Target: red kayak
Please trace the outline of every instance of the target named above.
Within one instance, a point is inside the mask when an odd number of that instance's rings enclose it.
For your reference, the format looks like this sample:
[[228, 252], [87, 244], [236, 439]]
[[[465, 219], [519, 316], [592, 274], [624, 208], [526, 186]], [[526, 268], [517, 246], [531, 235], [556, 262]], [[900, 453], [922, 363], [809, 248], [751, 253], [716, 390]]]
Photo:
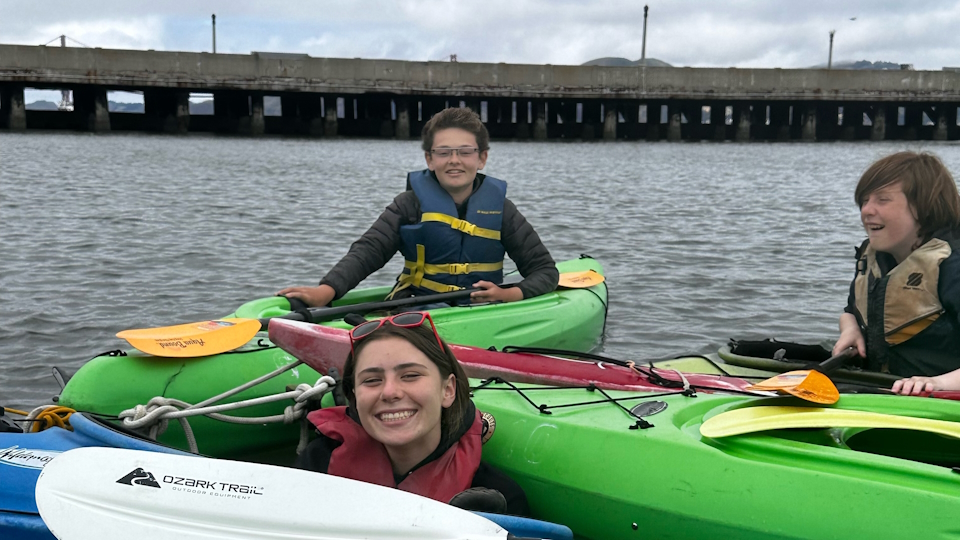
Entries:
[[[481, 379], [496, 377], [512, 382], [562, 386], [581, 386], [594, 385], [605, 390], [650, 391], [674, 390], [684, 387], [684, 381], [697, 390], [723, 390], [742, 391], [750, 382], [739, 378], [715, 375], [680, 373], [676, 370], [651, 368], [643, 364], [631, 367], [601, 361], [584, 361], [539, 354], [498, 352], [470, 346], [450, 345], [469, 377]], [[302, 322], [276, 318], [269, 321], [269, 337], [272, 342], [321, 373], [327, 373], [331, 367], [341, 370], [351, 349], [348, 330]]]

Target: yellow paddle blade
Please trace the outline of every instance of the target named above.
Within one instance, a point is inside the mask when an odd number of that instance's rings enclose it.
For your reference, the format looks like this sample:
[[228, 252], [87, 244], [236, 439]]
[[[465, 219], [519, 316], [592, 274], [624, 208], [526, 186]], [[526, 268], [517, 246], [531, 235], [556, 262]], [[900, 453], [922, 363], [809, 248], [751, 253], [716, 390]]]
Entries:
[[785, 392], [808, 401], [824, 404], [833, 404], [839, 400], [840, 394], [833, 382], [825, 375], [817, 371], [811, 370], [801, 370], [784, 373], [756, 384], [746, 387], [747, 390], [774, 391]]
[[256, 319], [227, 318], [218, 320], [211, 320], [166, 327], [143, 329], [135, 329], [119, 332], [117, 336], [129, 342], [131, 346], [143, 352], [157, 356], [172, 357], [193, 357], [217, 354], [238, 348], [252, 339], [261, 328], [260, 322]]
[[906, 429], [929, 432], [960, 439], [960, 423], [912, 417], [833, 408], [770, 406], [756, 406], [728, 411], [717, 415], [704, 422], [699, 429], [702, 436], [713, 438], [718, 438], [777, 429], [814, 428], [879, 428]]
[[584, 271], [561, 273], [558, 286], [566, 288], [586, 288], [594, 286], [604, 282], [605, 277], [592, 269]]

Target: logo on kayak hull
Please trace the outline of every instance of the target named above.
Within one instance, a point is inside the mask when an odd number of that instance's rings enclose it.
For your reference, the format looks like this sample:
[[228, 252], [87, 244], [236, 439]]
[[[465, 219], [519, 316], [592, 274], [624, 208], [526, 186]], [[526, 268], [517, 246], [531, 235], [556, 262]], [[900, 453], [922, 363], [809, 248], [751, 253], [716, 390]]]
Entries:
[[0, 448], [0, 464], [3, 464], [26, 468], [37, 469], [41, 469], [62, 452], [56, 451], [22, 448], [16, 445], [5, 448]]
[[668, 404], [663, 401], [648, 401], [637, 404], [629, 410], [633, 415], [639, 418], [652, 416], [661, 412], [667, 408]]
[[159, 484], [154, 477], [152, 473], [145, 471], [141, 468], [138, 467], [117, 481], [117, 483], [132, 485], [146, 486], [149, 487], [160, 488]]

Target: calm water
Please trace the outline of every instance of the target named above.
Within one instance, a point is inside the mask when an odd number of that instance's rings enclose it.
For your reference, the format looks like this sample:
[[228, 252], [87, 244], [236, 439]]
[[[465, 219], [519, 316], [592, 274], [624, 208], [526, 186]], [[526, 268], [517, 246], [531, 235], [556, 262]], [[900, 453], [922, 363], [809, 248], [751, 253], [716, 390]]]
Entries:
[[[163, 326], [225, 315], [247, 300], [270, 295], [287, 284], [315, 284], [403, 187], [405, 171], [424, 167], [417, 141], [340, 141], [120, 135], [1, 133], [0, 148], [0, 404], [25, 408], [45, 402], [59, 389], [50, 375], [51, 365], [74, 371], [95, 354], [126, 345], [113, 334], [125, 328]], [[508, 195], [533, 224], [557, 260], [591, 254], [604, 264], [612, 294], [604, 353], [633, 359], [714, 351], [730, 337], [768, 337], [814, 342], [833, 337], [852, 271], [853, 248], [863, 238], [851, 192], [862, 170], [876, 158], [903, 148], [933, 150], [956, 172], [960, 171], [960, 146], [953, 144], [796, 144], [538, 143], [494, 142], [486, 172], [509, 181]], [[365, 283], [389, 284], [401, 266], [397, 258]]]

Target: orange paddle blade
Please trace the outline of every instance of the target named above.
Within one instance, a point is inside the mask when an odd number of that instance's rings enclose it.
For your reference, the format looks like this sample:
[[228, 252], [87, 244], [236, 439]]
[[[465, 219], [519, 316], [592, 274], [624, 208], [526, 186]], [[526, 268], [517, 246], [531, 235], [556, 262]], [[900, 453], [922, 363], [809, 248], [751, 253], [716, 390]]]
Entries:
[[229, 319], [211, 320], [159, 328], [126, 330], [118, 333], [117, 337], [124, 339], [140, 351], [157, 356], [172, 357], [192, 357], [212, 355], [235, 349], [245, 344], [261, 330], [261, 323], [256, 319], [247, 319], [227, 318]]
[[558, 286], [566, 288], [586, 288], [594, 286], [604, 282], [604, 276], [594, 270], [585, 270], [587, 271], [561, 273]]
[[839, 400], [840, 394], [833, 382], [825, 374], [812, 370], [801, 370], [784, 373], [756, 384], [746, 387], [747, 390], [776, 391], [785, 392], [808, 401], [824, 404], [833, 404]]

